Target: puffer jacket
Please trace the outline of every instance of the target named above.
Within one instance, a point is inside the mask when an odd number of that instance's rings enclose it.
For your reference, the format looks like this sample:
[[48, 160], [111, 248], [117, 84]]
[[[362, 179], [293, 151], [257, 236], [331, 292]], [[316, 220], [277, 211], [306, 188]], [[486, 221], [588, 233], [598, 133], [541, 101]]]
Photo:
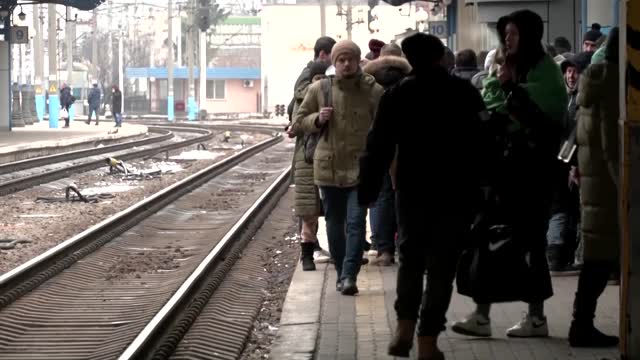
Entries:
[[369, 62], [362, 68], [364, 72], [375, 77], [376, 81], [386, 90], [397, 83], [405, 77], [411, 72], [411, 67], [407, 60], [401, 57], [395, 56], [384, 56]]
[[[353, 78], [343, 79], [334, 79], [332, 83], [332, 100], [333, 114], [326, 127], [326, 136], [322, 136], [316, 148], [314, 156], [314, 181], [317, 186], [353, 187], [359, 184], [359, 159], [364, 150], [368, 131], [373, 121], [379, 100], [384, 90], [376, 81], [374, 77], [368, 74], [360, 73]], [[316, 126], [316, 121], [319, 115], [320, 108], [325, 106], [322, 86], [323, 80], [311, 85], [294, 118], [305, 133], [319, 133], [321, 129]]]
[[[301, 128], [299, 123], [293, 121], [292, 128], [296, 135], [296, 143], [293, 162], [295, 190], [294, 210], [297, 216], [317, 216], [321, 214], [321, 202], [319, 198], [318, 190], [314, 182], [313, 165], [306, 162], [304, 156], [304, 133]], [[295, 91], [293, 115], [297, 113], [299, 106], [306, 94], [310, 84], [308, 83], [302, 83]]]
[[617, 189], [618, 179], [619, 152], [618, 147], [619, 89], [618, 85], [619, 69], [618, 64], [602, 63], [592, 65], [581, 75], [578, 103], [579, 107], [577, 130], [578, 154], [578, 165], [581, 176], [580, 191], [582, 214], [581, 226], [585, 260], [616, 260], [619, 255], [618, 193]]

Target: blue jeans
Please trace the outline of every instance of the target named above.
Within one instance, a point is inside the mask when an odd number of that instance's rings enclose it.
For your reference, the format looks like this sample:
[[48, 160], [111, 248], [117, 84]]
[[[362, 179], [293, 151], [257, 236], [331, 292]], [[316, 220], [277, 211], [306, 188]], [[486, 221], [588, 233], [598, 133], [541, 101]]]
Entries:
[[96, 122], [99, 121], [99, 106], [93, 107], [94, 106], [90, 106], [89, 109], [88, 118], [88, 122], [90, 122], [92, 118], [93, 113], [95, 113], [96, 121]]
[[383, 251], [394, 255], [395, 249], [395, 245], [394, 241], [396, 229], [395, 202], [395, 193], [392, 187], [391, 178], [387, 173], [384, 179], [380, 193], [374, 207], [370, 209], [370, 222], [372, 233], [371, 240], [380, 255]]
[[552, 215], [549, 221], [549, 225], [547, 233], [547, 241], [549, 246], [555, 245], [556, 246], [563, 246], [568, 245], [566, 240], [567, 240], [572, 232], [575, 231], [575, 225], [572, 224], [571, 218], [569, 214], [565, 212], [560, 212]]
[[116, 125], [120, 126], [122, 122], [122, 114], [120, 113], [115, 113], [114, 116], [116, 124]]
[[320, 193], [324, 209], [329, 250], [334, 260], [338, 279], [343, 280], [347, 278], [357, 280], [363, 254], [363, 243], [366, 239], [366, 219], [367, 209], [358, 204], [357, 187], [343, 188], [328, 186], [320, 186]]

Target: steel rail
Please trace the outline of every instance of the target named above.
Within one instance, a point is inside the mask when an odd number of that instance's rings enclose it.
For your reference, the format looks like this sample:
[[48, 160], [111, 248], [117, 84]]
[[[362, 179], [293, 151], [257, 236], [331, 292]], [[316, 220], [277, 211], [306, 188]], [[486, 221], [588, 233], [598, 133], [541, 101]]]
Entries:
[[[100, 159], [73, 165], [66, 167], [24, 177], [14, 179], [0, 183], [0, 196], [2, 196], [65, 177], [73, 173], [91, 170], [100, 167], [104, 165], [104, 160]], [[187, 132], [197, 132], [204, 135], [195, 138], [151, 148], [129, 152], [118, 157], [121, 160], [128, 160], [155, 155], [155, 154], [192, 145], [213, 138], [214, 134], [211, 130], [194, 128], [188, 128], [172, 127], [173, 131], [180, 130]]]
[[130, 141], [122, 143], [110, 145], [98, 148], [84, 149], [43, 156], [1, 164], [0, 165], [0, 175], [22, 170], [43, 166], [49, 164], [77, 159], [79, 158], [101, 154], [149, 144], [162, 141], [169, 140], [175, 136], [169, 129], [162, 127], [153, 127], [149, 126], [149, 132], [162, 134], [144, 139]]
[[182, 196], [228, 170], [234, 166], [282, 140], [282, 136], [278, 135], [243, 150], [177, 182], [145, 199], [87, 229], [10, 271], [0, 276], [0, 309], [5, 307], [23, 295], [27, 293], [87, 255], [93, 252], [148, 217]]
[[[207, 255], [173, 295], [158, 312], [120, 356], [118, 360], [127, 360], [143, 358], [163, 358], [168, 355], [166, 349], [158, 350], [163, 355], [156, 354], [156, 347], [163, 345], [159, 339], [165, 338], [167, 332], [171, 332], [171, 324], [177, 322], [183, 312], [193, 312], [195, 307], [199, 313], [207, 302], [199, 296], [208, 277], [217, 264], [225, 260], [228, 249], [234, 245], [240, 236], [244, 234], [246, 230], [254, 219], [287, 183], [291, 169], [290, 165], [268, 188], [241, 217]], [[178, 326], [180, 334], [169, 336], [170, 348], [173, 349], [181, 337], [191, 324], [194, 317], [186, 324], [182, 323]], [[186, 306], [191, 307], [185, 311]]]

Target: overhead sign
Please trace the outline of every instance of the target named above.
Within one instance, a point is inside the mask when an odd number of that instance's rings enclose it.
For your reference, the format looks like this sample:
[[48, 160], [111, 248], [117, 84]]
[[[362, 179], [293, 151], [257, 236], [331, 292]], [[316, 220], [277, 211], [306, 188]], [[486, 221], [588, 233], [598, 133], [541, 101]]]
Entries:
[[12, 26], [11, 29], [11, 35], [10, 39], [11, 43], [18, 44], [24, 44], [28, 43], [29, 38], [28, 33], [28, 26]]
[[430, 21], [429, 24], [429, 33], [439, 38], [447, 38], [448, 36], [448, 26], [447, 21]]

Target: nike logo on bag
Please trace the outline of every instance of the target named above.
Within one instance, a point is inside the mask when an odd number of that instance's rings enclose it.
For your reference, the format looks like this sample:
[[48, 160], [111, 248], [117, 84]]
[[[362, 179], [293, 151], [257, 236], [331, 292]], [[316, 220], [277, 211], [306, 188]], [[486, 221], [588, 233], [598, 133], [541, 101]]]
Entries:
[[502, 240], [495, 243], [489, 243], [489, 250], [492, 251], [492, 252], [497, 250], [505, 244], [511, 240], [509, 239], [504, 239], [506, 240]]

